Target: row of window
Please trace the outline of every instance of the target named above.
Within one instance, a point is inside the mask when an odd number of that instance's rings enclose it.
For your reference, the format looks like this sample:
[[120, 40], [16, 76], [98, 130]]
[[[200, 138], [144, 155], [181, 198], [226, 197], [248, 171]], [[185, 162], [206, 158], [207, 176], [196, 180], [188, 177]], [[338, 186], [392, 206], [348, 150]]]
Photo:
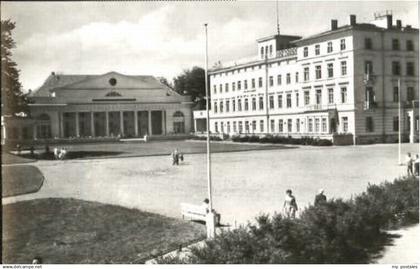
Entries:
[[[216, 113], [242, 111], [242, 99], [240, 98], [236, 99], [234, 98], [231, 100], [221, 101], [213, 103], [213, 112]], [[268, 99], [269, 109], [283, 108], [284, 103], [283, 94], [277, 94], [277, 107], [275, 107], [275, 95], [270, 95]], [[257, 110], [257, 97], [251, 98], [244, 98], [243, 105], [244, 103], [244, 111]], [[315, 104], [319, 105], [323, 104], [322, 97], [323, 96], [322, 89], [315, 89]], [[340, 89], [341, 103], [347, 103], [347, 87], [341, 87]], [[334, 88], [328, 88], [328, 104], [335, 104]], [[292, 108], [292, 93], [285, 94], [286, 108]], [[304, 93], [304, 105], [311, 105], [310, 95], [310, 91], [306, 90]], [[263, 111], [265, 102], [263, 95], [258, 98], [258, 109]], [[299, 107], [300, 94], [297, 92], [294, 94], [295, 98], [295, 106]], [[248, 102], [251, 101], [251, 104]]]
[[[400, 62], [398, 61], [392, 61], [392, 75], [402, 75], [401, 66]], [[406, 65], [406, 76], [415, 76], [415, 66], [414, 62], [407, 62]]]
[[[336, 132], [336, 123], [333, 118], [330, 123], [330, 128], [328, 128], [327, 122], [327, 118], [321, 117], [317, 117], [313, 118], [309, 118], [305, 129], [304, 125], [304, 121], [298, 118], [294, 120], [292, 119], [286, 119], [270, 120], [269, 128], [268, 132], [275, 133], [275, 132], [282, 133], [290, 133], [294, 132], [298, 133], [302, 132], [315, 133], [329, 133]], [[254, 120], [252, 121], [238, 121], [214, 122], [214, 131], [217, 133], [253, 133], [258, 132], [262, 133], [266, 132], [265, 120], [259, 120], [259, 122]], [[342, 132], [347, 133], [348, 131], [348, 117], [342, 117], [341, 122]], [[257, 123], [259, 123], [259, 128], [257, 131]], [[277, 122], [277, 129], [276, 126], [276, 120]]]
[[[333, 51], [333, 42], [331, 41], [327, 43], [327, 53], [332, 53]], [[314, 54], [316, 55], [320, 55], [320, 52], [321, 48], [320, 44], [316, 44], [314, 47]], [[345, 39], [341, 39], [340, 42], [340, 51], [342, 51], [346, 49], [346, 41]], [[304, 47], [303, 50], [303, 55], [304, 57], [308, 57], [309, 53], [309, 51], [308, 47]]]
[[[272, 45], [266, 46], [265, 45], [265, 49], [263, 45], [260, 49], [261, 60], [262, 59], [266, 58], [264, 57], [272, 56], [273, 54], [273, 46]], [[265, 55], [264, 53], [265, 50]]]

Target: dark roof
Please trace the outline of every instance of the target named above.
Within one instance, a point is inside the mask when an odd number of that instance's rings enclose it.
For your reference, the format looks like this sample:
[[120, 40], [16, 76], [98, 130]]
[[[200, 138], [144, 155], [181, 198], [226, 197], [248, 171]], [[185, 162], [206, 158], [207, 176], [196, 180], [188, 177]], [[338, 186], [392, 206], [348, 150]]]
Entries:
[[260, 42], [268, 40], [273, 39], [279, 36], [280, 38], [284, 38], [297, 39], [301, 38], [301, 36], [291, 35], [286, 35], [280, 34], [282, 35], [275, 34], [277, 35], [273, 35], [257, 39], [257, 40], [255, 41]]

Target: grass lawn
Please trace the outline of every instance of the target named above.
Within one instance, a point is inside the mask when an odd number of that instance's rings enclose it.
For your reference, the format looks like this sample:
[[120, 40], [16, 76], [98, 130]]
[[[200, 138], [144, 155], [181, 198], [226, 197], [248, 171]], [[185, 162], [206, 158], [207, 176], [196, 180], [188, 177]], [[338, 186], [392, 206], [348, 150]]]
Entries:
[[43, 185], [44, 177], [40, 170], [36, 167], [29, 165], [21, 165], [17, 166], [3, 166], [1, 171], [2, 177], [2, 197], [13, 196], [30, 193], [37, 192], [41, 187]]
[[14, 155], [16, 154], [11, 154], [6, 152], [2, 152], [1, 159], [2, 164], [3, 164], [28, 163], [34, 162], [34, 160], [26, 158], [22, 156]]
[[198, 224], [170, 218], [123, 207], [73, 199], [50, 198], [25, 201], [3, 206], [3, 246], [2, 253], [3, 263], [30, 263], [35, 256], [43, 257], [43, 263], [77, 263], [141, 263], [155, 256], [178, 248], [180, 244], [185, 245], [205, 238], [205, 226]]

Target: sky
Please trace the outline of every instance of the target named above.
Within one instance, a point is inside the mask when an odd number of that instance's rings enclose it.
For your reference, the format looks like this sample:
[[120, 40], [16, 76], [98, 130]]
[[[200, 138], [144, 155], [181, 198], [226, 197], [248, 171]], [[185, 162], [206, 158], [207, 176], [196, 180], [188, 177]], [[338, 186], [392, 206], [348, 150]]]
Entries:
[[[51, 72], [66, 74], [102, 74], [113, 71], [129, 75], [149, 75], [166, 77], [170, 81], [184, 70], [196, 66], [205, 67], [205, 32], [204, 23], [208, 23], [208, 46], [209, 68], [217, 61], [227, 61], [252, 56], [257, 53], [256, 39], [276, 34], [276, 1], [183, 1], [179, 2], [159, 1], [133, 2], [7, 2], [1, 1], [1, 20], [10, 19], [17, 23], [12, 35], [17, 44], [12, 56], [21, 71], [20, 78], [25, 90], [39, 88]], [[330, 19], [338, 19], [338, 26], [348, 24], [350, 14], [356, 14], [358, 22], [368, 22], [373, 20], [373, 13], [392, 9], [394, 20], [401, 18], [403, 25], [409, 24], [418, 29], [418, 5], [415, 1], [278, 1], [280, 34], [307, 36], [330, 29]]]

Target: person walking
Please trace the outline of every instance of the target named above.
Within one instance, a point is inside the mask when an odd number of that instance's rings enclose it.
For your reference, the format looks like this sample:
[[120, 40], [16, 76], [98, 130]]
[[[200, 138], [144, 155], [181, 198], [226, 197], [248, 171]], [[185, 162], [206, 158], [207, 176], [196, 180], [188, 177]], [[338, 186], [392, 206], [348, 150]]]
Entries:
[[419, 154], [416, 154], [416, 157], [414, 161], [414, 172], [415, 176], [419, 176], [419, 162], [420, 162], [419, 158]]
[[283, 208], [284, 210], [285, 215], [287, 218], [291, 218], [294, 219], [296, 214], [296, 212], [298, 209], [295, 197], [292, 194], [292, 190], [288, 189], [287, 191], [286, 189], [286, 194]]
[[172, 153], [172, 165], [179, 165], [179, 156], [178, 149], [175, 149]]
[[317, 206], [318, 206], [326, 202], [327, 200], [325, 193], [324, 195], [324, 190], [322, 189], [320, 189], [318, 193], [315, 197], [314, 205]]
[[413, 159], [411, 157], [411, 153], [407, 153], [406, 162], [407, 170], [407, 174], [408, 176], [413, 175]]

